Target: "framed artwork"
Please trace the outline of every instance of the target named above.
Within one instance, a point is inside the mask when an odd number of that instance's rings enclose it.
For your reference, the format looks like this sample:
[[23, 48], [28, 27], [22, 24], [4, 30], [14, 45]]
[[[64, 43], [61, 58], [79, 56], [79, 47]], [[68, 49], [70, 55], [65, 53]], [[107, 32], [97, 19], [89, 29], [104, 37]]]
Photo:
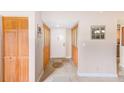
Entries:
[[91, 28], [91, 38], [94, 39], [105, 39], [105, 25], [92, 25]]

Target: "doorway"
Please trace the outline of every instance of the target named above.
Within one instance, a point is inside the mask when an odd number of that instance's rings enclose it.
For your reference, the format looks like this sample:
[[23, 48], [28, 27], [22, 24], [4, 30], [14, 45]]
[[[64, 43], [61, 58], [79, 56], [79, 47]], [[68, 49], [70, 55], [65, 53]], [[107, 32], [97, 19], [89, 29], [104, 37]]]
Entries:
[[[74, 74], [77, 72], [78, 58], [78, 53], [77, 40], [78, 26], [77, 24], [75, 25], [71, 28], [50, 28], [46, 25], [44, 23], [44, 28], [47, 30], [44, 30], [44, 40], [45, 38], [44, 43], [44, 68], [45, 70], [43, 75], [40, 80], [41, 81], [49, 80], [54, 77], [55, 78], [57, 78], [54, 80], [60, 79], [64, 80], [69, 78]], [[46, 48], [46, 43], [48, 43], [49, 47], [47, 46]], [[49, 52], [45, 52], [49, 50], [50, 50]], [[62, 78], [61, 76], [62, 74]], [[51, 34], [48, 34], [49, 33]], [[50, 49], [47, 49], [48, 48]], [[67, 53], [68, 52], [70, 53]]]

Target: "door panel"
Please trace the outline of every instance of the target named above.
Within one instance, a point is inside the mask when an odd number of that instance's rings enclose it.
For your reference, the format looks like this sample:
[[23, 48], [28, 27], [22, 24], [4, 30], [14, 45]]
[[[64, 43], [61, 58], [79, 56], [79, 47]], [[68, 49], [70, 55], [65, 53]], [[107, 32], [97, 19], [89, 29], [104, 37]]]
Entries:
[[10, 30], [6, 30], [4, 33], [4, 74], [5, 72], [4, 77], [5, 77], [4, 80], [6, 82], [11, 81], [9, 82], [14, 81], [12, 82], [17, 81], [17, 61], [16, 57], [17, 53], [17, 34], [15, 30], [11, 31]]
[[24, 58], [24, 57], [21, 58], [20, 56], [19, 61], [19, 81], [22, 82], [28, 82], [28, 78], [30, 78], [28, 76], [29, 72], [28, 68], [29, 70], [29, 65], [28, 67], [29, 62], [27, 61], [29, 61], [27, 57]]
[[17, 27], [19, 27], [18, 34], [18, 53], [19, 67], [19, 81], [28, 81], [29, 69], [28, 65], [29, 63], [29, 57], [28, 59], [29, 53], [29, 48], [28, 44], [29, 46], [28, 39], [28, 20], [24, 18], [20, 19], [18, 22], [19, 26]]
[[7, 30], [4, 34], [4, 48], [5, 46], [4, 51], [5, 55], [4, 53], [5, 57], [8, 56], [16, 56], [17, 54], [17, 35], [16, 31], [7, 32]]
[[5, 60], [4, 63], [4, 81], [7, 82], [16, 82], [18, 80], [17, 75], [17, 62], [15, 61], [17, 61], [15, 57], [7, 57], [3, 60]]

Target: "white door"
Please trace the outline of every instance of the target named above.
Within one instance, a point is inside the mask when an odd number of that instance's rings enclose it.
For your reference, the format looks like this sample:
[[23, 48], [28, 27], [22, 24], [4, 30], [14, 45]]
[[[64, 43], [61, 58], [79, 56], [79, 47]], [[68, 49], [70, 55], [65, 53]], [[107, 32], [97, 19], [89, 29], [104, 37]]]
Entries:
[[64, 28], [55, 28], [51, 30], [51, 58], [65, 58], [66, 56], [66, 29]]

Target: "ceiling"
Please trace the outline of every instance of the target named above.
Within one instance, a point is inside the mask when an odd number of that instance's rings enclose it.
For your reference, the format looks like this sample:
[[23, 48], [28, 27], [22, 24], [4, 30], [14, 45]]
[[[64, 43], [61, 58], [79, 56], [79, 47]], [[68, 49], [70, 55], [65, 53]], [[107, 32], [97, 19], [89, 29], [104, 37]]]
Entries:
[[49, 11], [45, 12], [45, 11], [40, 14], [42, 14], [42, 18], [43, 22], [45, 22], [49, 27], [54, 28], [59, 28], [57, 27], [61, 28], [59, 27], [66, 28], [70, 28], [75, 24], [78, 22], [78, 17], [76, 16], [77, 12], [67, 12], [69, 11], [65, 12], [56, 12], [58, 11], [52, 12], [53, 11], [47, 12]]

